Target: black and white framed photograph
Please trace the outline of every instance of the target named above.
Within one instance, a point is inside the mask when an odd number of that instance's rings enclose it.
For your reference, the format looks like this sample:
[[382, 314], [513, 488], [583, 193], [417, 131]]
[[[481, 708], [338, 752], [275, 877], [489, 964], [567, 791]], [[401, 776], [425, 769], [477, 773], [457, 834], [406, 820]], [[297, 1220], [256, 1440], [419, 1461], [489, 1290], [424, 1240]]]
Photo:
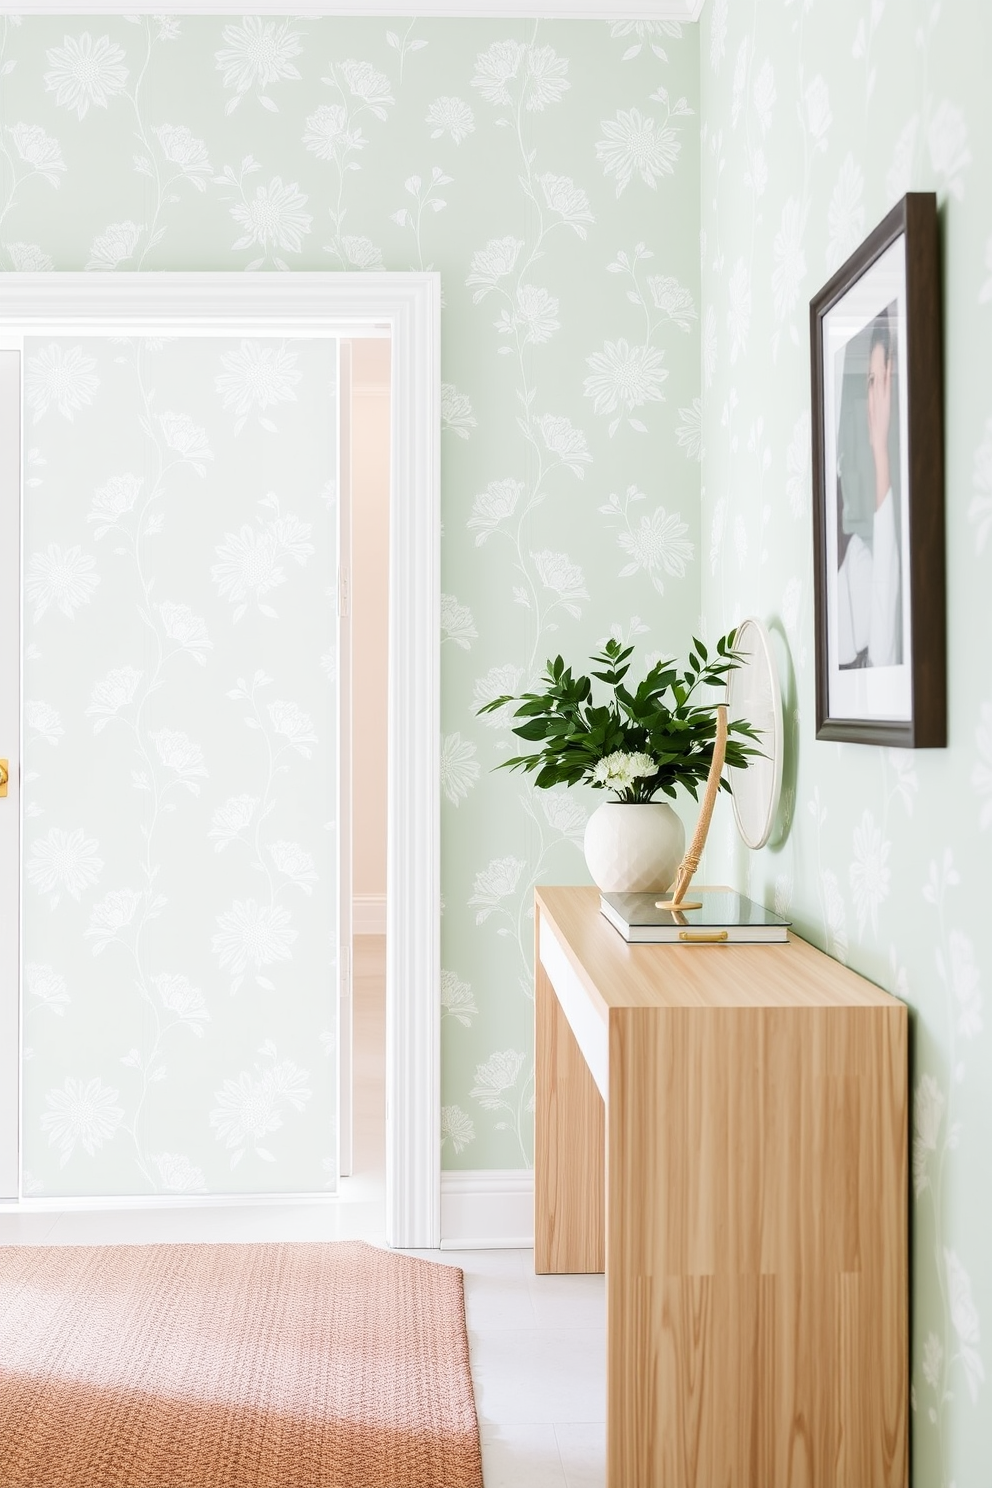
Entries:
[[940, 289], [936, 197], [931, 193], [910, 193], [894, 208], [811, 302], [811, 327], [817, 738], [909, 747], [932, 747], [946, 744], [944, 517]]

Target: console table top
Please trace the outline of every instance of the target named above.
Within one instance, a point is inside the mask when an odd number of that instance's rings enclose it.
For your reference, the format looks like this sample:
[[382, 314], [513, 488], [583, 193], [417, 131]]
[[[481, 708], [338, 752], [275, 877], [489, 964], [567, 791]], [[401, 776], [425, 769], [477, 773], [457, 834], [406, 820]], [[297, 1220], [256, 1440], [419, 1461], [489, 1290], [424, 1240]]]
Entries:
[[599, 889], [586, 886], [542, 886], [535, 892], [542, 919], [547, 919], [585, 988], [604, 1015], [611, 1009], [650, 1008], [758, 1008], [903, 1007], [903, 1003], [792, 933], [787, 944], [709, 945], [627, 944], [599, 911]]

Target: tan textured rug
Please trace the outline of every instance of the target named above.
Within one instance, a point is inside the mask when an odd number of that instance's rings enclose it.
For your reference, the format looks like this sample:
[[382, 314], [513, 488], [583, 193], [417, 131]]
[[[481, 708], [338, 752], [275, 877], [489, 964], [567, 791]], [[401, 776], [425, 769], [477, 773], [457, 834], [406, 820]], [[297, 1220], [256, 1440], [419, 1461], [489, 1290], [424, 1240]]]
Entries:
[[4, 1488], [482, 1488], [480, 1448], [469, 1366], [460, 1270], [350, 1243], [0, 1248], [0, 1485]]

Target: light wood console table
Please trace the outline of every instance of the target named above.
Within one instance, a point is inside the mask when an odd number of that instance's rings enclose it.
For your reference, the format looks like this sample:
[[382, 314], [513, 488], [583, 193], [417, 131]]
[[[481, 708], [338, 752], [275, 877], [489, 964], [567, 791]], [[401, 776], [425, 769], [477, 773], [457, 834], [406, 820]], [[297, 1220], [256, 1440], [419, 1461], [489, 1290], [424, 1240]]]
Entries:
[[692, 946], [627, 945], [598, 912], [598, 890], [543, 887], [536, 895], [536, 1047], [535, 1262], [537, 1272], [607, 1272], [607, 1488], [904, 1488], [908, 1481], [907, 1012], [905, 1005], [794, 936], [787, 945]]

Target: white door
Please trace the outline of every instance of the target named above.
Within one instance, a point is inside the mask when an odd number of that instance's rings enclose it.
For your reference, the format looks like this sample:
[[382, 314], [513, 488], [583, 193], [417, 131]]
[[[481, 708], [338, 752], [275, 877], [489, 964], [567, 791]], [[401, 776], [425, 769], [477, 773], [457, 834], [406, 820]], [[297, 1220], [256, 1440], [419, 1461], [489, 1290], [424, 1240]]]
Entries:
[[[338, 1174], [338, 773], [337, 622], [333, 597], [338, 585], [338, 343], [333, 337], [265, 331], [109, 336], [56, 328], [24, 337], [24, 528], [21, 1167], [22, 1193], [47, 1197], [195, 1193], [307, 1193], [334, 1190]], [[3, 1026], [3, 1100], [10, 1102], [9, 1030]], [[9, 976], [11, 927], [5, 908], [2, 948]], [[18, 1178], [6, 1155], [0, 1193]], [[0, 853], [16, 828], [0, 817]]]
[[19, 1106], [19, 933], [20, 852], [19, 841], [20, 765], [19, 622], [20, 538], [19, 530], [20, 354], [14, 350], [0, 350], [0, 758], [4, 761], [0, 776], [10, 777], [0, 785], [0, 1200], [17, 1198], [19, 1188], [18, 1110]]

